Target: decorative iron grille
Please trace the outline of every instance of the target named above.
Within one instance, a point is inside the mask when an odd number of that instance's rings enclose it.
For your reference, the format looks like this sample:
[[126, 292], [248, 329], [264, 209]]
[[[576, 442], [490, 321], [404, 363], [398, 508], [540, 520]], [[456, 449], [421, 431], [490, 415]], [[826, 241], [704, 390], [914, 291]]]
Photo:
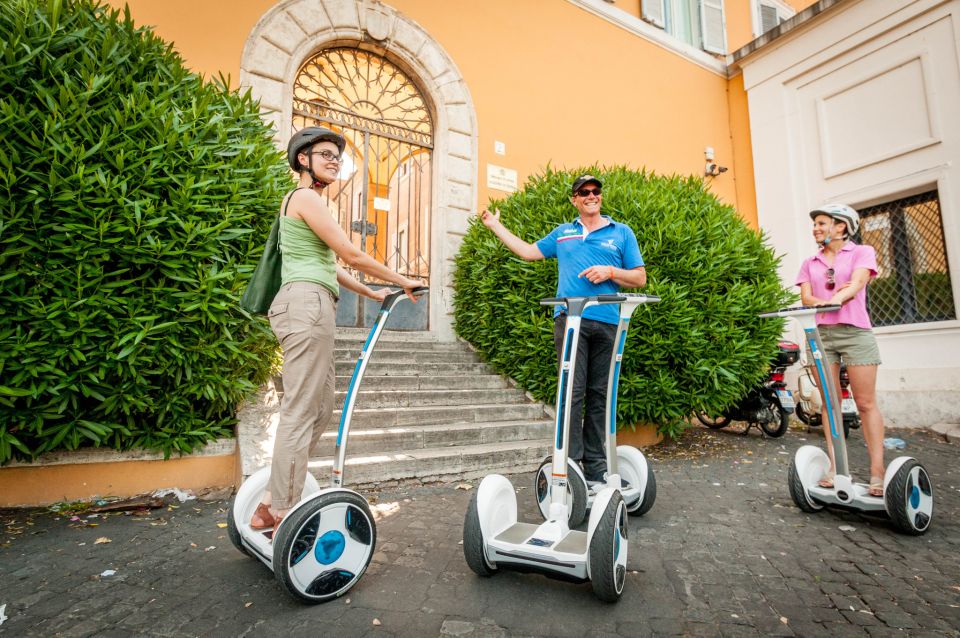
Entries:
[[[327, 126], [343, 134], [347, 141], [338, 182], [326, 190], [328, 205], [353, 243], [381, 263], [406, 276], [429, 282], [430, 224], [432, 176], [433, 123], [428, 106], [421, 92], [406, 74], [384, 57], [364, 50], [346, 47], [337, 47], [321, 51], [301, 66], [293, 87], [293, 130], [312, 125]], [[361, 281], [371, 279], [360, 272], [354, 272]]]
[[868, 286], [867, 298], [871, 322], [876, 326], [902, 325], [956, 319], [956, 311], [944, 238], [938, 192], [935, 190], [860, 210], [862, 242], [873, 246], [877, 252], [878, 275]]

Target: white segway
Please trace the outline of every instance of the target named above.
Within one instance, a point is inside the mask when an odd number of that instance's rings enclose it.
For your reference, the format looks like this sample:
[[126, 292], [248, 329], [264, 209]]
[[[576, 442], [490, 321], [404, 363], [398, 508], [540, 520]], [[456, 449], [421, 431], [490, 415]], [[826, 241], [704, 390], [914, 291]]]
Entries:
[[[616, 416], [617, 392], [623, 352], [631, 317], [636, 308], [642, 304], [658, 302], [659, 298], [641, 294], [622, 293], [618, 296], [626, 298], [620, 305], [620, 315], [609, 369], [605, 411], [606, 435], [605, 446], [608, 470], [603, 482], [587, 482], [578, 463], [568, 463], [567, 503], [569, 515], [568, 525], [572, 528], [578, 527], [592, 508], [597, 495], [604, 487], [616, 487], [620, 489], [628, 514], [639, 517], [649, 511], [656, 499], [656, 485], [654, 473], [642, 452], [633, 446], [618, 446], [616, 438]], [[535, 478], [535, 492], [540, 512], [545, 520], [549, 517], [550, 499], [549, 487], [552, 470], [552, 457], [546, 457], [540, 466]]]
[[821, 487], [818, 482], [828, 472], [830, 465], [828, 454], [820, 447], [808, 445], [798, 449], [789, 468], [788, 486], [793, 501], [804, 512], [816, 512], [828, 505], [874, 514], [885, 514], [899, 531], [913, 535], [923, 534], [930, 528], [933, 512], [933, 488], [926, 470], [916, 459], [906, 456], [897, 457], [888, 466], [885, 472], [882, 497], [870, 496], [868, 484], [854, 482], [849, 470], [840, 399], [832, 375], [827, 373], [827, 364], [815, 318], [816, 313], [839, 310], [840, 304], [812, 307], [793, 307], [759, 315], [763, 317], [794, 317], [799, 321], [813, 356], [813, 363], [828, 407], [828, 428], [827, 444], [833, 446], [835, 461], [834, 488]]
[[[371, 354], [393, 308], [406, 295], [402, 290], [389, 294], [382, 303], [378, 317], [362, 348], [346, 394], [337, 436], [335, 456], [330, 486], [322, 490], [313, 475], [307, 474], [301, 498], [275, 529], [254, 530], [248, 525], [269, 481], [270, 467], [263, 468], [252, 475], [242, 484], [231, 505], [227, 520], [227, 529], [231, 542], [243, 553], [256, 557], [273, 570], [278, 581], [293, 597], [307, 603], [322, 603], [343, 595], [360, 580], [369, 564], [376, 545], [376, 525], [366, 499], [356, 492], [342, 487], [348, 434], [357, 391]], [[427, 294], [428, 288], [417, 288], [414, 295]]]
[[[628, 297], [621, 295], [543, 299], [543, 305], [565, 304], [568, 310], [557, 391], [557, 410], [552, 468], [548, 490], [549, 504], [547, 520], [539, 526], [518, 521], [516, 494], [510, 481], [501, 475], [493, 474], [485, 477], [472, 498], [465, 516], [463, 539], [464, 556], [470, 568], [479, 576], [491, 576], [501, 568], [540, 573], [550, 577], [577, 582], [591, 581], [595, 594], [604, 602], [615, 602], [620, 598], [625, 581], [627, 557], [627, 510], [616, 474], [596, 493], [586, 532], [571, 530], [569, 525], [570, 505], [567, 488], [569, 481], [567, 451], [569, 436], [569, 415], [582, 312], [591, 305], [624, 303]], [[574, 502], [586, 503], [586, 495], [582, 494]], [[648, 297], [649, 301], [660, 301], [655, 297]]]

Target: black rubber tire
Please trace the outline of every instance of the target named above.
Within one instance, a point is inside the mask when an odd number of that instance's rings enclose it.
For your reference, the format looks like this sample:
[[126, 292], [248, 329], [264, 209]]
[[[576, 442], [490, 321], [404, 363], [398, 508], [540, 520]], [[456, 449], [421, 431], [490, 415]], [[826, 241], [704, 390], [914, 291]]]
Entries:
[[228, 512], [227, 519], [227, 531], [229, 539], [236, 549], [245, 555], [250, 556], [249, 552], [242, 543], [241, 535], [235, 523], [234, 513], [235, 497], [231, 502]]
[[[360, 581], [367, 568], [374, 553], [376, 544], [376, 526], [367, 501], [358, 494], [351, 492], [332, 492], [318, 497], [309, 503], [289, 514], [275, 531], [273, 541], [274, 546], [273, 565], [274, 575], [283, 588], [293, 597], [305, 603], [312, 604], [324, 603], [342, 596]], [[329, 594], [312, 595], [299, 591], [296, 584], [291, 578], [287, 567], [300, 531], [319, 511], [330, 506], [344, 503], [357, 508], [366, 518], [366, 528], [364, 532], [369, 534], [369, 549], [365, 562], [346, 585]]]
[[895, 527], [902, 533], [918, 536], [924, 534], [929, 528], [932, 521], [933, 511], [932, 501], [930, 515], [918, 520], [921, 515], [910, 516], [907, 507], [910, 496], [914, 486], [910, 476], [912, 469], [920, 467], [920, 480], [917, 489], [928, 494], [933, 500], [933, 488], [925, 469], [917, 460], [911, 459], [902, 465], [891, 479], [886, 488], [884, 495], [886, 509]]
[[648, 463], [647, 470], [647, 483], [640, 505], [632, 511], [628, 510], [628, 514], [632, 516], [641, 516], [647, 513], [653, 507], [657, 494], [657, 486], [654, 471]]
[[696, 414], [696, 418], [704, 425], [712, 429], [719, 429], [727, 426], [731, 423], [731, 419], [729, 417], [723, 416], [715, 418], [711, 417], [704, 412], [698, 411]]
[[778, 403], [771, 402], [771, 410], [775, 416], [774, 422], [768, 423], [759, 423], [761, 430], [768, 436], [772, 438], [780, 438], [786, 433], [789, 427], [789, 413], [783, 410]]
[[791, 497], [795, 505], [804, 512], [811, 513], [819, 512], [823, 506], [818, 507], [810, 504], [806, 496], [806, 491], [799, 477], [795, 463], [795, 458], [791, 458], [788, 473], [788, 486]]
[[626, 571], [624, 567], [615, 564], [618, 542], [627, 543], [626, 510], [620, 493], [616, 491], [607, 504], [594, 532], [588, 552], [591, 582], [595, 594], [601, 601], [609, 603], [618, 602], [623, 590]]
[[807, 425], [814, 425], [810, 416], [805, 410], [802, 406], [802, 402], [798, 401], [795, 408], [795, 413], [798, 419], [803, 423]]
[[[573, 529], [580, 525], [586, 517], [587, 507], [587, 486], [581, 475], [572, 469], [568, 467], [567, 478], [567, 489], [571, 497], [571, 506], [568, 515], [568, 527]], [[546, 492], [550, 478], [544, 470], [545, 465], [552, 465], [552, 460], [549, 456], [540, 465], [537, 472], [534, 494], [538, 501], [538, 510], [545, 519], [546, 515], [540, 507], [540, 499], [546, 497]], [[568, 465], [575, 461], [568, 460]]]
[[468, 565], [473, 572], [482, 577], [489, 577], [496, 573], [498, 569], [489, 565], [486, 560], [484, 550], [484, 541], [480, 524], [476, 492], [474, 492], [466, 512], [463, 530], [463, 554]]

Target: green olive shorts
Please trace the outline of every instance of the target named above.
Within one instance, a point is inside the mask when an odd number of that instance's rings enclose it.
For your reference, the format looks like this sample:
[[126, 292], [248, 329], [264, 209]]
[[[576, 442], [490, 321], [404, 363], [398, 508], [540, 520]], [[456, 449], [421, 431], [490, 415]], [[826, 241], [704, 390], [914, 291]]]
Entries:
[[[836, 364], [841, 361], [849, 366], [862, 365], [880, 365], [881, 361], [878, 345], [872, 330], [861, 328], [847, 324], [818, 325], [819, 331], [827, 361], [831, 364]], [[807, 351], [807, 360], [812, 362], [813, 358], [808, 344]]]

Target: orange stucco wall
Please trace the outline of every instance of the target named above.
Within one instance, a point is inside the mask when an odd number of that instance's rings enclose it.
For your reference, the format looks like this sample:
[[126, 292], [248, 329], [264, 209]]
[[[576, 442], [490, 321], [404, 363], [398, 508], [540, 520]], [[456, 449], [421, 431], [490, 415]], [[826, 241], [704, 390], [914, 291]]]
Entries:
[[[735, 144], [731, 134], [731, 101], [728, 80], [567, 2], [536, 2], [508, 0], [438, 3], [433, 0], [393, 0], [390, 5], [422, 26], [443, 47], [462, 73], [473, 99], [479, 129], [479, 206], [504, 193], [485, 188], [487, 162], [517, 170], [521, 181], [546, 166], [569, 167], [595, 163], [643, 166], [665, 174], [703, 174], [705, 146], [714, 147], [717, 161], [730, 171], [712, 180], [711, 189], [725, 201], [738, 206], [748, 220], [756, 222], [752, 194], [737, 186], [742, 163], [733, 156], [742, 143]], [[192, 0], [130, 0], [131, 13], [137, 23], [154, 25], [158, 34], [172, 42], [191, 68], [208, 76], [223, 72], [237, 82], [244, 42], [258, 20], [273, 4], [275, 0], [248, 0], [232, 4], [226, 12], [219, 3], [199, 3]], [[494, 140], [506, 143], [506, 156], [494, 155]], [[109, 0], [119, 6], [123, 0]]]

